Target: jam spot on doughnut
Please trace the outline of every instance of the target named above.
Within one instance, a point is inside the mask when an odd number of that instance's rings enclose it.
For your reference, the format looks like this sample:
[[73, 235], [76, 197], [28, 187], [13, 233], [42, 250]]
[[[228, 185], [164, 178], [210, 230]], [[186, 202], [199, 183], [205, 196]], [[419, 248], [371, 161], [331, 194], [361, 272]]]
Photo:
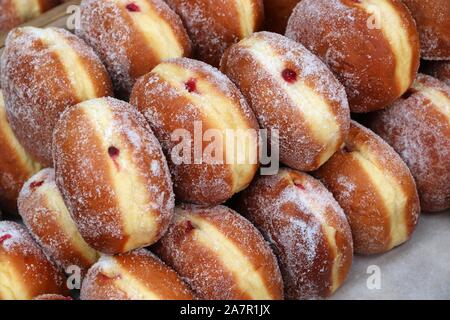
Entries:
[[5, 241], [13, 237], [11, 236], [13, 235], [8, 234], [4, 234], [4, 235], [0, 237], [0, 244], [1, 244]]
[[196, 229], [192, 222], [189, 220], [187, 220], [185, 224], [185, 232], [188, 233], [189, 233]]
[[131, 12], [140, 12], [140, 8], [136, 3], [132, 2], [133, 3], [130, 3], [126, 5], [126, 9]]
[[294, 183], [295, 187], [296, 187], [301, 190], [305, 190], [305, 188], [303, 184], [299, 181], [294, 181]]
[[185, 83], [185, 87], [188, 92], [190, 93], [197, 92], [197, 80], [193, 78], [191, 78]]
[[120, 150], [117, 148], [113, 146], [110, 146], [108, 149], [108, 153], [110, 157], [114, 163], [116, 167], [118, 170], [120, 169], [119, 164], [117, 161], [117, 157], [118, 158], [120, 154]]
[[346, 153], [350, 153], [353, 152], [352, 148], [346, 145], [341, 149]]
[[285, 81], [289, 83], [295, 83], [297, 80], [297, 74], [294, 70], [287, 68], [282, 71], [282, 76]]
[[105, 274], [101, 272], [98, 275], [100, 280], [102, 281], [106, 281], [117, 280], [121, 279], [121, 276], [120, 275], [114, 276], [110, 276]]
[[32, 190], [37, 188], [43, 185], [44, 181], [35, 181], [31, 183], [30, 184], [30, 189], [32, 189]]

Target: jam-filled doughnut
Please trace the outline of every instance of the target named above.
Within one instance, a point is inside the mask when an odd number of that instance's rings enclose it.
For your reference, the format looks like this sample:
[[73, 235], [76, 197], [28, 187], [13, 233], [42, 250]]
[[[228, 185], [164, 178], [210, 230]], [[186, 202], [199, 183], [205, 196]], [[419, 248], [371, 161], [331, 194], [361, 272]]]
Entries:
[[420, 196], [422, 209], [427, 212], [439, 212], [450, 208], [450, 87], [442, 82], [429, 76], [419, 74], [407, 95], [393, 104], [390, 108], [374, 114], [370, 119], [370, 127], [397, 151], [409, 167], [416, 181]]
[[288, 24], [286, 35], [291, 38], [301, 43], [327, 63], [331, 69], [346, 88], [352, 112], [362, 113], [382, 109], [402, 95], [409, 87], [415, 78], [419, 65], [420, 46], [418, 33], [413, 18], [404, 4], [399, 0], [302, 0], [294, 10]]
[[292, 12], [295, 7], [301, 0], [264, 0], [265, 18], [265, 30], [282, 34], [284, 34], [287, 26], [288, 20]]
[[0, 33], [4, 33], [17, 26], [25, 22], [38, 16], [44, 12], [58, 5], [62, 1], [58, 0], [0, 0]]
[[63, 273], [53, 265], [27, 231], [25, 227], [17, 223], [8, 221], [0, 221], [0, 300], [29, 300], [42, 294], [59, 294], [63, 295], [68, 293]]
[[[180, 201], [199, 204], [220, 204], [248, 186], [258, 169], [258, 124], [254, 115], [240, 92], [230, 80], [216, 69], [205, 63], [185, 58], [164, 61], [150, 73], [138, 80], [132, 92], [131, 101], [145, 116], [163, 147], [170, 165], [174, 183], [175, 194]], [[181, 128], [188, 135], [172, 136]], [[231, 133], [236, 134], [235, 144], [229, 137]], [[212, 140], [221, 146], [211, 151], [216, 144]], [[180, 151], [180, 144], [188, 146]], [[210, 133], [215, 137], [207, 138]]]
[[301, 45], [283, 36], [274, 33], [262, 32], [253, 35], [232, 46], [224, 55], [221, 64], [221, 70], [235, 82], [246, 98], [257, 117], [261, 127], [271, 130], [278, 129], [280, 140], [280, 160], [287, 165], [298, 170], [307, 171], [315, 170], [328, 160], [331, 155], [339, 149], [347, 133], [350, 119], [349, 109], [344, 87], [338, 82], [326, 65]]
[[384, 253], [409, 240], [416, 227], [420, 211], [420, 205], [415, 183], [410, 171], [397, 153], [379, 137], [371, 131], [352, 121], [349, 135], [345, 142], [345, 146], [315, 173], [332, 193], [346, 214], [352, 230], [355, 252], [362, 254], [373, 254]]
[[444, 82], [448, 85], [450, 86], [450, 61], [430, 61], [425, 64], [425, 66], [423, 72], [432, 76]]
[[80, 39], [66, 30], [58, 28], [41, 29], [32, 27], [24, 27], [15, 29], [9, 33], [1, 60], [1, 86], [3, 90], [8, 120], [19, 141], [34, 158], [45, 166], [52, 166], [51, 145], [54, 126], [62, 112], [69, 107], [82, 101], [113, 94], [109, 77], [103, 65], [92, 49]]
[[81, 28], [75, 32], [88, 42], [97, 52], [106, 66], [112, 78], [116, 92], [121, 96], [128, 97], [135, 81], [141, 76], [149, 72], [160, 62], [166, 59], [187, 56], [191, 54], [191, 42], [179, 16], [169, 8], [167, 4], [162, 0], [83, 0], [81, 4]]
[[39, 170], [40, 165], [33, 160], [19, 143], [10, 126], [7, 120], [2, 92], [0, 89], [0, 177], [0, 208], [5, 213], [14, 214], [17, 210], [17, 198], [22, 186], [29, 177]]
[[43, 250], [54, 262], [65, 270], [69, 267], [76, 266], [80, 268], [82, 275], [86, 273], [89, 267], [97, 261], [99, 256], [97, 252], [88, 245], [81, 236], [70, 214], [56, 185], [55, 178], [55, 174], [53, 169], [44, 169], [36, 174], [25, 183], [20, 193], [18, 201], [19, 213], [30, 232], [41, 246]]
[[307, 299], [331, 296], [344, 282], [352, 264], [353, 252], [351, 230], [343, 211], [331, 194], [319, 181], [308, 175], [291, 169], [281, 169], [277, 175], [269, 176], [262, 176], [256, 179], [249, 188], [242, 193], [237, 201], [237, 205], [241, 210], [242, 214], [255, 224], [256, 226], [271, 243], [278, 258], [285, 284], [286, 298], [291, 299]]
[[176, 209], [175, 219], [168, 232], [155, 246], [155, 252], [184, 279], [193, 290], [198, 298], [209, 300], [245, 300], [249, 299], [266, 300], [276, 300], [283, 299], [283, 282], [276, 259], [268, 244], [254, 226], [244, 218], [229, 208], [222, 206], [204, 208], [188, 205], [183, 205]]
[[181, 17], [193, 43], [193, 47], [196, 58], [214, 66], [218, 67], [221, 58], [225, 50], [231, 45], [259, 30], [263, 27], [264, 17], [264, 13], [263, 0], [185, 0], [165, 0]]
[[432, 60], [450, 60], [450, 1], [446, 0], [402, 0], [411, 12], [416, 22], [420, 34], [421, 50], [421, 55], [423, 59]]
[[167, 164], [160, 146], [143, 116], [134, 108], [125, 102], [110, 98], [101, 98], [87, 101], [72, 107], [62, 115], [54, 130], [53, 151], [57, 184], [81, 234], [88, 244], [102, 253], [113, 254], [125, 252], [152, 244], [162, 236], [173, 216], [174, 199], [171, 179]]
[[90, 269], [82, 284], [81, 292], [80, 296], [82, 300], [192, 300], [194, 297], [191, 291], [187, 286], [173, 270], [167, 266], [151, 253], [143, 248], [132, 252], [115, 256], [102, 256], [98, 262]]

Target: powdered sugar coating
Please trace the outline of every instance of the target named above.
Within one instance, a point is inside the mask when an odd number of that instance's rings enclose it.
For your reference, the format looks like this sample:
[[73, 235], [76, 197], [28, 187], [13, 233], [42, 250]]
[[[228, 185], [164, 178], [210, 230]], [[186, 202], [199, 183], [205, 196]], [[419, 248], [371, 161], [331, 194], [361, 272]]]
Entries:
[[[57, 183], [81, 234], [90, 245], [101, 252], [110, 253], [118, 253], [130, 250], [127, 246], [128, 240], [133, 238], [139, 247], [146, 246], [158, 240], [165, 231], [172, 217], [174, 204], [174, 198], [169, 170], [160, 146], [143, 116], [127, 103], [111, 98], [90, 100], [73, 107], [63, 114], [54, 132], [54, 146], [53, 150]], [[126, 195], [119, 192], [122, 182], [137, 191]], [[109, 153], [109, 146], [117, 148], [118, 163]], [[124, 212], [124, 206], [135, 206], [133, 212]], [[148, 229], [149, 225], [154, 225], [154, 230]], [[122, 175], [121, 181], [115, 180]], [[136, 196], [139, 198], [122, 198]], [[158, 163], [156, 167], [154, 161]]]
[[[66, 293], [65, 283], [65, 279], [61, 271], [56, 268], [45, 255], [40, 248], [34, 241], [24, 226], [14, 222], [6, 221], [1, 221], [0, 226], [0, 258], [4, 264], [2, 270], [8, 271], [8, 268], [12, 268], [20, 281], [22, 282], [20, 286], [9, 288], [5, 288], [7, 292], [2, 292], [2, 288], [0, 288], [0, 299], [6, 293], [8, 298], [12, 298], [7, 294], [12, 294], [17, 299], [31, 299], [38, 295], [47, 293], [62, 294]], [[9, 277], [8, 273], [4, 273], [1, 277]], [[25, 291], [20, 291], [21, 286]]]
[[[243, 192], [237, 204], [242, 213], [253, 222], [270, 242], [278, 258], [285, 283], [286, 297], [290, 299], [309, 299], [329, 296], [345, 279], [351, 265], [353, 248], [350, 228], [343, 211], [331, 194], [321, 183], [310, 176], [290, 169], [282, 169], [278, 175], [261, 177], [255, 180], [249, 188]], [[325, 234], [331, 228], [335, 229], [334, 244]], [[333, 274], [334, 267], [338, 269], [338, 275]], [[335, 250], [340, 258], [336, 259]]]
[[[388, 109], [377, 113], [371, 118], [370, 127], [397, 151], [409, 167], [417, 183], [422, 207], [426, 211], [440, 211], [450, 208], [450, 122], [448, 114], [443, 114], [436, 106], [434, 101], [430, 101], [429, 97], [423, 95], [421, 91], [413, 88], [409, 97], [399, 100]], [[419, 74], [416, 80], [417, 83], [435, 89], [446, 98], [447, 110], [450, 103], [450, 87], [434, 78]]]
[[[111, 95], [112, 91], [110, 80], [105, 68], [92, 49], [80, 39], [66, 30], [58, 28], [50, 28], [49, 31], [32, 27], [23, 27], [10, 32], [6, 41], [6, 46], [1, 59], [1, 86], [4, 91], [5, 100], [8, 119], [13, 130], [18, 139], [27, 151], [38, 161], [46, 166], [52, 166], [51, 145], [52, 133], [55, 125], [60, 115], [63, 111], [87, 98], [92, 98]], [[71, 48], [79, 61], [70, 61], [70, 65], [65, 66], [65, 62], [58, 55], [58, 50], [66, 49], [68, 45]], [[79, 94], [80, 87], [86, 87], [93, 86], [93, 97], [86, 97]], [[74, 73], [81, 73], [81, 68], [87, 75], [88, 79], [78, 80]], [[53, 37], [59, 37], [46, 42], [48, 32]]]
[[[370, 26], [374, 16], [368, 12], [359, 1], [335, 0], [302, 0], [294, 10], [290, 18], [286, 32], [286, 36], [301, 43], [318, 56], [327, 64], [346, 88], [352, 112], [363, 113], [383, 109], [405, 92], [399, 86], [395, 71], [398, 59], [405, 59], [405, 57], [397, 57], [382, 28]], [[419, 66], [419, 55], [420, 47], [418, 34], [413, 20], [406, 7], [398, 0], [389, 0], [389, 6], [393, 7], [402, 24], [388, 27], [405, 29], [408, 37], [407, 41], [412, 53], [409, 72], [401, 75], [412, 83]], [[379, 14], [384, 15], [384, 11]]]

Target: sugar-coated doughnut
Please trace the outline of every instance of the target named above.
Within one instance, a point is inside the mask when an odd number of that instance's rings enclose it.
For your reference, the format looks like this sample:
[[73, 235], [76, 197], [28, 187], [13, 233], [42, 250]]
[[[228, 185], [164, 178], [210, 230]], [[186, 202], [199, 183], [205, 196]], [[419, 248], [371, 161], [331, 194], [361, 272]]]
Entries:
[[27, 179], [40, 169], [40, 165], [31, 159], [31, 158], [20, 144], [13, 132], [7, 120], [2, 92], [0, 89], [0, 177], [0, 209], [6, 213], [13, 214], [17, 212], [17, 198], [21, 188]]
[[14, 222], [6, 221], [0, 221], [0, 300], [29, 300], [42, 294], [59, 294], [63, 295], [68, 293], [63, 273], [50, 262], [36, 242], [32, 238], [24, 226]]
[[83, 275], [86, 273], [89, 267], [97, 261], [99, 256], [97, 252], [88, 245], [81, 236], [70, 214], [56, 185], [54, 169], [44, 169], [36, 174], [25, 183], [20, 193], [18, 201], [19, 213], [30, 232], [43, 249], [43, 250], [54, 262], [65, 270], [73, 266], [79, 267]]
[[116, 92], [127, 99], [135, 81], [141, 76], [149, 72], [160, 62], [167, 59], [185, 56], [189, 56], [191, 52], [191, 42], [179, 16], [169, 8], [167, 4], [162, 0], [83, 0], [81, 4], [81, 28], [75, 32], [84, 39], [95, 49], [105, 64], [112, 78]]
[[450, 86], [450, 61], [431, 61], [427, 62], [423, 72], [432, 76], [444, 82], [448, 85]]
[[327, 63], [331, 69], [346, 88], [352, 112], [362, 113], [382, 109], [402, 95], [409, 87], [415, 78], [419, 65], [420, 46], [418, 33], [413, 18], [404, 4], [399, 0], [302, 0], [294, 10], [288, 24], [286, 35], [291, 38], [301, 43]]
[[390, 108], [374, 114], [370, 119], [370, 127], [397, 151], [409, 167], [417, 183], [422, 209], [427, 212], [439, 212], [450, 208], [450, 87], [442, 82], [429, 76], [419, 74], [407, 95], [393, 104]]
[[11, 29], [25, 22], [38, 16], [44, 12], [58, 5], [62, 1], [58, 0], [0, 0], [0, 33], [8, 32]]
[[264, 13], [263, 0], [165, 0], [181, 17], [192, 40], [195, 57], [213, 66], [218, 67], [221, 58], [225, 50], [231, 45], [259, 30], [263, 27], [264, 17]]
[[450, 1], [446, 0], [402, 0], [411, 12], [416, 22], [419, 31], [421, 44], [421, 50], [422, 58], [429, 60], [450, 60]]
[[322, 167], [316, 172], [316, 176], [320, 178], [325, 185], [332, 193], [346, 214], [352, 230], [355, 252], [362, 254], [373, 254], [384, 253], [409, 240], [416, 227], [420, 211], [420, 205], [415, 183], [410, 171], [397, 153], [379, 137], [368, 129], [352, 121], [349, 135], [345, 143], [345, 147], [338, 152]]
[[160, 145], [154, 136], [144, 117], [134, 108], [125, 102], [110, 98], [100, 98], [81, 103], [64, 112], [54, 130], [53, 151], [57, 184], [81, 234], [88, 244], [100, 252], [110, 254], [122, 253], [152, 244], [158, 240], [166, 230], [173, 215], [174, 199], [169, 170]]
[[278, 258], [285, 284], [286, 298], [291, 299], [306, 299], [328, 297], [338, 289], [346, 279], [352, 263], [353, 253], [351, 230], [343, 211], [331, 194], [319, 181], [308, 175], [291, 169], [283, 168], [277, 175], [269, 176], [262, 176], [256, 179], [249, 188], [242, 193], [237, 201], [237, 205], [245, 217], [252, 221], [256, 226], [271, 243]]
[[69, 296], [66, 296], [54, 294], [42, 294], [44, 295], [40, 295], [32, 299], [35, 300], [59, 300], [64, 301], [64, 300], [68, 301], [73, 300], [73, 298]]
[[112, 95], [112, 89], [109, 77], [103, 65], [92, 49], [80, 39], [66, 30], [58, 28], [41, 29], [32, 27], [24, 27], [16, 29], [9, 33], [1, 60], [1, 86], [4, 92], [7, 116], [11, 126], [19, 141], [34, 158], [45, 166], [52, 166], [51, 145], [54, 126], [60, 115], [67, 108], [82, 101], [97, 97]]
[[236, 83], [246, 98], [257, 117], [261, 127], [271, 130], [278, 129], [280, 140], [280, 161], [293, 168], [304, 171], [311, 171], [316, 169], [329, 159], [340, 147], [347, 133], [350, 119], [349, 107], [344, 87], [338, 82], [326, 65], [301, 45], [283, 36], [274, 33], [262, 32], [253, 35], [232, 46], [224, 55], [221, 64], [221, 70]]
[[249, 299], [266, 300], [276, 300], [283, 299], [283, 286], [281, 274], [275, 257], [268, 244], [254, 226], [244, 218], [229, 208], [222, 206], [203, 208], [187, 205], [177, 208], [174, 221], [168, 232], [155, 247], [155, 251], [167, 264], [175, 269], [193, 290], [197, 297], [208, 300], [245, 300]]
[[167, 266], [151, 253], [143, 248], [132, 252], [115, 256], [102, 256], [98, 262], [90, 269], [82, 284], [81, 292], [80, 296], [82, 300], [192, 300], [194, 297], [191, 291], [187, 286], [173, 270]]
[[[163, 147], [170, 165], [174, 184], [175, 194], [180, 201], [199, 204], [220, 204], [248, 186], [253, 178], [258, 168], [257, 153], [258, 124], [254, 115], [240, 92], [230, 80], [216, 69], [205, 63], [185, 58], [164, 61], [150, 73], [138, 80], [132, 92], [131, 101], [145, 116]], [[180, 129], [186, 130], [189, 135], [181, 143], [188, 142], [186, 154], [177, 151], [180, 144], [180, 138], [172, 135]], [[217, 148], [216, 153], [208, 151], [213, 144], [206, 142], [208, 133], [221, 133], [216, 135], [221, 148]], [[231, 132], [239, 136], [239, 148], [234, 149], [234, 144], [229, 144], [227, 134]], [[197, 144], [202, 154], [197, 156]]]
[[301, 0], [264, 0], [265, 18], [265, 30], [282, 34], [284, 34], [287, 26], [288, 20], [292, 12], [295, 7]]

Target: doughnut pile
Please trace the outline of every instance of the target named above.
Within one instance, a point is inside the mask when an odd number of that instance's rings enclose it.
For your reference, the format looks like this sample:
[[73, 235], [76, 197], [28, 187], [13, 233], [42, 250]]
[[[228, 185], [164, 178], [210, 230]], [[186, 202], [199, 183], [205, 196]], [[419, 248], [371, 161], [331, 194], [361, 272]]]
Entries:
[[132, 1], [122, 0], [83, 0], [81, 4], [81, 28], [75, 32], [94, 48], [106, 66], [112, 78], [116, 92], [119, 96], [128, 97], [135, 81], [141, 76], [152, 70], [158, 63], [166, 59], [185, 56], [189, 56], [191, 51], [191, 43], [181, 20], [168, 6], [163, 0], [136, 0]]
[[251, 35], [253, 32], [258, 31], [262, 28], [264, 19], [264, 13], [263, 0], [185, 0], [166, 0], [170, 7], [179, 14], [185, 25], [193, 43], [194, 54], [196, 58], [218, 68], [221, 57], [226, 49], [231, 45]]
[[414, 180], [408, 168], [397, 153], [379, 137], [369, 130], [352, 121], [349, 134], [345, 142], [345, 146], [339, 151], [324, 165], [315, 174], [332, 193], [346, 214], [353, 233], [354, 251], [360, 254], [377, 254], [386, 252], [410, 239], [418, 221], [420, 210], [419, 200]]
[[185, 205], [176, 209], [176, 216], [168, 232], [156, 246], [154, 250], [166, 263], [177, 271], [192, 289], [198, 298], [209, 300], [245, 300], [249, 299], [266, 300], [278, 300], [283, 298], [283, 283], [277, 261], [268, 244], [254, 226], [244, 218], [229, 208], [222, 206], [203, 208], [190, 205]]
[[280, 141], [280, 161], [297, 170], [310, 171], [317, 169], [331, 157], [340, 147], [347, 133], [349, 124], [349, 108], [344, 88], [322, 62], [301, 45], [280, 35], [266, 32], [254, 34], [230, 48], [224, 55], [221, 62], [221, 70], [236, 83], [244, 95], [258, 118], [260, 126], [269, 130], [278, 129]]
[[8, 31], [14, 27], [19, 25], [22, 23], [34, 18], [38, 16], [44, 12], [60, 4], [61, 0], [0, 0], [0, 34]]
[[450, 208], [450, 86], [430, 76], [420, 74], [407, 94], [387, 109], [374, 114], [369, 121], [369, 126], [397, 151], [409, 167], [416, 181], [420, 197], [422, 209], [428, 212], [439, 212]]
[[[220, 204], [248, 186], [253, 178], [258, 168], [257, 161], [257, 148], [251, 148], [252, 139], [247, 139], [244, 133], [251, 129], [257, 134], [258, 125], [255, 117], [241, 93], [230, 80], [216, 69], [202, 62], [184, 58], [165, 61], [160, 64], [151, 72], [138, 80], [132, 92], [131, 101], [147, 119], [164, 149], [171, 168], [176, 196], [182, 201], [199, 204]], [[241, 149], [245, 156], [244, 161], [239, 162], [238, 155], [234, 155], [234, 145], [224, 144], [223, 153], [216, 160], [213, 155], [209, 156], [207, 143], [202, 143], [200, 158], [196, 154], [194, 142], [188, 146], [187, 155], [178, 155], [177, 147], [180, 138], [173, 139], [173, 133], [180, 128], [186, 130], [190, 137], [195, 137], [197, 129], [206, 141], [206, 135], [213, 130], [220, 131], [222, 139], [226, 139], [226, 130], [233, 130], [244, 135], [239, 141], [243, 144]], [[197, 123], [201, 123], [201, 128], [196, 128]], [[258, 143], [256, 134], [253, 142]]]
[[[110, 80], [105, 68], [92, 49], [85, 44], [82, 40], [64, 29], [54, 28], [42, 29], [31, 27], [16, 28], [9, 33], [1, 61], [1, 86], [3, 90], [7, 115], [10, 124], [18, 140], [34, 159], [44, 166], [52, 166], [51, 146], [53, 129], [61, 113], [69, 107], [80, 102], [97, 97], [112, 95], [112, 90]], [[41, 142], [36, 144], [36, 138]]]
[[324, 61], [336, 75], [346, 88], [352, 112], [360, 113], [383, 109], [399, 97], [409, 88], [415, 77], [419, 64], [420, 47], [418, 34], [413, 18], [404, 4], [399, 0], [375, 0], [371, 1], [335, 0], [301, 0], [290, 17], [286, 33], [288, 37], [301, 43]]
[[[74, 30], [20, 26], [1, 36], [7, 42], [0, 49], [0, 216], [0, 258], [0, 300], [291, 300], [330, 299], [338, 290], [351, 291], [347, 278], [366, 283], [365, 274], [357, 274], [361, 261], [371, 262], [372, 257], [355, 257], [385, 254], [403, 265], [420, 240], [398, 249], [413, 237], [422, 213], [439, 213], [450, 209], [450, 1], [442, 0], [80, 0], [80, 10], [66, 16], [76, 25]], [[0, 0], [0, 33], [64, 0]]]

